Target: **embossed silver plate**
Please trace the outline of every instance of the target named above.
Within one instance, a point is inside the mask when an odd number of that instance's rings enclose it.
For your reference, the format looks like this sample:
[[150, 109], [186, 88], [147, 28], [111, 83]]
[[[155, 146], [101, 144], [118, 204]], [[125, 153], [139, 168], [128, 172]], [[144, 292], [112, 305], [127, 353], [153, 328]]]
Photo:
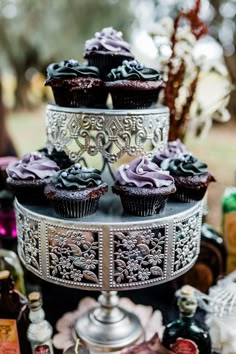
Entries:
[[[46, 124], [47, 146], [50, 152], [54, 148], [58, 151], [64, 151], [68, 154], [72, 161], [78, 161], [83, 157], [86, 161], [91, 156], [102, 157], [101, 162], [104, 159], [109, 163], [113, 164], [126, 155], [133, 156], [144, 154], [151, 158], [155, 151], [162, 151], [166, 145], [168, 137], [169, 125], [169, 112], [168, 108], [163, 106], [143, 110], [122, 110], [100, 109], [72, 108], [66, 108], [55, 105], [48, 105], [46, 111]], [[99, 161], [96, 157], [96, 162]]]
[[18, 238], [18, 253], [26, 268], [45, 280], [54, 283], [74, 288], [80, 288], [94, 290], [120, 290], [141, 288], [155, 285], [172, 280], [190, 269], [196, 260], [199, 252], [201, 228], [202, 202], [184, 203], [174, 203], [168, 202], [164, 212], [158, 215], [146, 217], [138, 217], [123, 215], [120, 201], [118, 197], [112, 194], [108, 194], [101, 198], [99, 209], [96, 214], [80, 219], [63, 219], [55, 215], [51, 207], [44, 208], [24, 206], [16, 202]]

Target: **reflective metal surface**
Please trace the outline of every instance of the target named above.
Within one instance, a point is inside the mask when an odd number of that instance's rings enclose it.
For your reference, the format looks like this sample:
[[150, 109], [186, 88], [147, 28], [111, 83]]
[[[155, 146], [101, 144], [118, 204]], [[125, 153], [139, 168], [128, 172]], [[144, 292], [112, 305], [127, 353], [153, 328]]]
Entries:
[[107, 292], [102, 292], [98, 300], [101, 306], [95, 308], [84, 314], [78, 319], [75, 328], [75, 337], [79, 337], [90, 350], [97, 351], [108, 352], [116, 351], [134, 343], [143, 336], [143, 329], [137, 316], [123, 309], [118, 306], [119, 299], [115, 291], [111, 291]]
[[82, 156], [86, 161], [90, 157], [96, 156], [96, 162], [101, 161], [105, 158], [108, 163], [113, 164], [123, 157], [124, 155], [135, 156], [139, 154], [145, 154], [151, 158], [154, 152], [163, 150], [167, 142], [169, 127], [169, 111], [167, 107], [161, 106], [154, 108], [138, 110], [122, 110], [100, 109], [72, 108], [67, 108], [54, 105], [48, 105], [46, 112], [46, 124], [47, 146], [50, 152], [54, 148], [59, 151], [64, 151], [68, 154], [72, 161], [78, 161]]
[[45, 208], [24, 206], [16, 202], [18, 238], [18, 253], [26, 268], [45, 280], [58, 284], [70, 287], [94, 290], [120, 290], [140, 288], [156, 285], [171, 280], [187, 271], [195, 262], [199, 253], [202, 209], [202, 203], [168, 203], [162, 214], [146, 217], [139, 217], [123, 215], [120, 201], [117, 196], [108, 194], [102, 198], [99, 208], [96, 214], [80, 219], [63, 219], [55, 215], [51, 207]]

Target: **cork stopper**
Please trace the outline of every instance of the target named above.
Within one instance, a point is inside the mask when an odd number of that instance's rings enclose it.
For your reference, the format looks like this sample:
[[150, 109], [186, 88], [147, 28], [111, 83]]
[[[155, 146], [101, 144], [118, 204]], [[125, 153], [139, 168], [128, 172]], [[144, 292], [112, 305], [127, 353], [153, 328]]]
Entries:
[[191, 286], [187, 285], [184, 285], [181, 289], [181, 295], [186, 296], [193, 296], [194, 294], [194, 290]]
[[29, 303], [30, 301], [30, 306], [32, 310], [36, 310], [42, 306], [42, 301], [41, 294], [38, 292], [32, 292], [28, 295]]
[[3, 270], [5, 271], [0, 271], [0, 280], [8, 279], [10, 275], [10, 272], [7, 270]]

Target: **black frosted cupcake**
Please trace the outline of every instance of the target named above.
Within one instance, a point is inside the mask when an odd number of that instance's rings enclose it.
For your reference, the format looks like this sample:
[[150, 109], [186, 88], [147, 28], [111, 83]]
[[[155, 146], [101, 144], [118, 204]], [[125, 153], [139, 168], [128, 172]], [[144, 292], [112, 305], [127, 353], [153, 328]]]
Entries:
[[28, 153], [23, 156], [21, 160], [12, 163], [8, 166], [7, 171], [8, 176], [7, 183], [11, 188], [20, 203], [32, 205], [39, 205], [47, 203], [44, 193], [44, 189], [46, 185], [50, 182], [50, 179], [59, 169], [58, 165], [53, 161], [37, 152], [33, 153]]
[[108, 95], [103, 82], [100, 78], [99, 68], [91, 66], [80, 65], [78, 61], [72, 59], [50, 64], [47, 69], [47, 79], [44, 86], [51, 86], [56, 104], [65, 107], [103, 107], [106, 105], [107, 95]]
[[160, 213], [164, 209], [169, 195], [175, 192], [176, 188], [175, 187], [173, 178], [166, 171], [162, 171], [157, 165], [151, 162], [145, 157], [139, 157], [130, 163], [130, 165], [123, 165], [118, 168], [116, 175], [116, 183], [112, 188], [113, 192], [120, 196], [124, 211], [129, 214], [140, 216], [147, 216]]
[[75, 163], [73, 162], [72, 162], [67, 154], [63, 151], [57, 151], [54, 147], [51, 153], [50, 154], [47, 147], [45, 147], [43, 148], [38, 150], [41, 154], [47, 157], [52, 160], [58, 165], [60, 169], [65, 169], [73, 165]]
[[157, 70], [145, 67], [141, 64], [134, 60], [132, 61], [123, 61], [122, 65], [116, 68], [111, 70], [107, 76], [105, 84], [112, 96], [113, 108], [122, 109], [139, 109], [148, 108], [156, 104], [161, 90], [164, 86], [164, 82], [161, 74]]
[[155, 154], [152, 160], [155, 164], [156, 163], [159, 167], [161, 164], [165, 159], [176, 158], [183, 156], [185, 154], [191, 154], [187, 149], [183, 143], [178, 139], [173, 141], [168, 141], [168, 142], [164, 150]]
[[164, 160], [161, 164], [161, 169], [168, 170], [175, 181], [176, 188], [176, 192], [173, 196], [176, 200], [184, 202], [190, 202], [195, 201], [202, 200], [208, 187], [209, 183], [215, 181], [215, 178], [208, 172], [207, 165], [191, 155], [184, 155], [178, 158], [172, 159], [168, 159]]
[[95, 37], [91, 39], [86, 41], [85, 45], [85, 49], [84, 58], [88, 60], [88, 64], [98, 67], [100, 71], [101, 78], [104, 80], [106, 76], [112, 68], [119, 66], [124, 60], [130, 60], [134, 59], [134, 57], [130, 50], [130, 45], [122, 39], [122, 32], [115, 31], [112, 27], [108, 27], [99, 32], [95, 32]]
[[108, 188], [106, 183], [103, 182], [99, 170], [92, 168], [86, 168], [77, 163], [67, 169], [59, 171], [52, 179], [50, 184], [46, 186], [44, 193], [54, 208], [57, 214], [66, 218], [80, 218], [95, 213], [97, 209], [100, 196], [106, 193]]

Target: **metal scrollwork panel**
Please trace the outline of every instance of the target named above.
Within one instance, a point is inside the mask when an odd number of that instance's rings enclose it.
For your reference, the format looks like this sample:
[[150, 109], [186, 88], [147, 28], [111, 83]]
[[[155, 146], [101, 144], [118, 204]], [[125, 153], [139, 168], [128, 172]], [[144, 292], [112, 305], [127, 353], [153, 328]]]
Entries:
[[157, 225], [159, 226], [140, 227], [125, 229], [113, 229], [111, 232], [111, 256], [110, 287], [113, 288], [143, 287], [157, 284], [157, 283], [166, 279], [167, 259], [168, 229], [168, 225]]
[[102, 287], [102, 255], [100, 251], [101, 246], [100, 231], [96, 231], [89, 229], [68, 227], [52, 224], [46, 224], [46, 238], [47, 242], [46, 247], [47, 252], [46, 256], [47, 268], [47, 278], [52, 280], [57, 283], [63, 283], [73, 287], [94, 287], [98, 288]]
[[99, 154], [110, 163], [115, 163], [125, 154], [132, 156], [142, 153], [152, 158], [154, 151], [163, 150], [167, 142], [169, 126], [169, 115], [167, 107], [160, 107], [153, 109], [139, 110], [131, 110], [127, 111], [86, 109], [66, 108], [52, 105], [48, 105], [46, 115], [46, 123], [47, 145], [50, 152], [54, 148], [59, 151], [64, 150], [70, 157], [73, 161], [77, 161], [86, 153], [91, 156]]
[[20, 258], [27, 268], [37, 274], [42, 276], [42, 269], [41, 248], [41, 241], [40, 232], [41, 234], [40, 226], [41, 226], [39, 221], [30, 217], [25, 215], [18, 210], [16, 212], [17, 224], [18, 246], [18, 253]]
[[174, 243], [173, 248], [174, 252], [172, 256], [172, 275], [176, 275], [183, 272], [186, 269], [193, 265], [197, 258], [200, 250], [201, 222], [202, 215], [200, 209], [198, 211], [186, 218], [179, 220], [174, 223]]

